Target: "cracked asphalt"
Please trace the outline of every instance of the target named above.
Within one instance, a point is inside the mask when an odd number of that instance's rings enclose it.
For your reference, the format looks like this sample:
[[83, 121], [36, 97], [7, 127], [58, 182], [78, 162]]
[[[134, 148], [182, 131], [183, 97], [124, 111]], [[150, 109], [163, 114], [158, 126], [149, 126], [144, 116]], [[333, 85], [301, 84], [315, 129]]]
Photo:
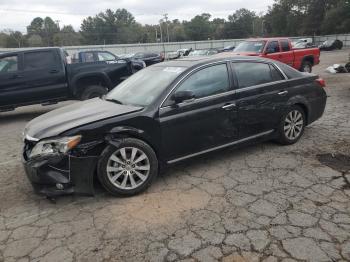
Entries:
[[313, 69], [327, 81], [328, 104], [323, 118], [309, 126], [300, 142], [292, 146], [283, 146], [270, 142], [239, 149], [228, 149], [193, 159], [172, 167], [159, 177], [146, 193], [130, 198], [114, 198], [98, 188], [95, 198], [74, 196], [59, 198], [55, 204], [40, 196], [34, 194], [21, 165], [22, 129], [30, 119], [64, 104], [46, 107], [32, 106], [0, 114], [0, 261], [202, 261], [270, 261], [350, 261], [350, 187], [346, 186], [350, 179], [349, 170], [341, 170], [331, 165], [322, 164], [317, 156], [324, 154], [332, 156], [339, 154], [350, 157], [350, 74], [331, 75], [324, 72], [325, 68], [334, 63], [345, 63], [348, 57], [349, 50], [322, 53], [321, 64]]

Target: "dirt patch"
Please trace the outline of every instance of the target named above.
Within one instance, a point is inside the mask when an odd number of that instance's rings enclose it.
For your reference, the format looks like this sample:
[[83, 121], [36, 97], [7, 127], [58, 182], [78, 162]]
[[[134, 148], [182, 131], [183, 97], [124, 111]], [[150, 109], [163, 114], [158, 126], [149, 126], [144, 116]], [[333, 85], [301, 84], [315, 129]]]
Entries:
[[341, 173], [341, 176], [337, 176], [332, 179], [336, 179], [343, 178], [344, 182], [342, 189], [346, 190], [350, 190], [350, 182], [347, 176], [345, 175], [350, 172], [350, 156], [345, 155], [341, 154], [320, 154], [318, 155], [317, 156], [318, 160], [323, 164]]
[[318, 160], [323, 164], [337, 171], [342, 173], [346, 173], [350, 171], [350, 156], [345, 155], [341, 154], [320, 154], [318, 155], [317, 156]]

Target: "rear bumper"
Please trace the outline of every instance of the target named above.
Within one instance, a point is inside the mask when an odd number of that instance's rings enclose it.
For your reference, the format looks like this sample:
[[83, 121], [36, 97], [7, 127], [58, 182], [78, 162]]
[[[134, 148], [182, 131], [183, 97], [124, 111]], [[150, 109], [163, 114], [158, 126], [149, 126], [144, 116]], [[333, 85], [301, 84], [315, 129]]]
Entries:
[[308, 124], [310, 124], [315, 121], [322, 117], [323, 114], [325, 110], [327, 100], [327, 96], [326, 95], [312, 100], [310, 102], [310, 109], [308, 119]]
[[[24, 168], [27, 176], [32, 185], [34, 190], [36, 193], [51, 197], [76, 193], [86, 195], [94, 195], [93, 179], [98, 157], [78, 157], [70, 156], [56, 155], [45, 158], [39, 158], [31, 159], [27, 161], [23, 161]], [[61, 162], [66, 162], [68, 169], [58, 168], [63, 166]]]

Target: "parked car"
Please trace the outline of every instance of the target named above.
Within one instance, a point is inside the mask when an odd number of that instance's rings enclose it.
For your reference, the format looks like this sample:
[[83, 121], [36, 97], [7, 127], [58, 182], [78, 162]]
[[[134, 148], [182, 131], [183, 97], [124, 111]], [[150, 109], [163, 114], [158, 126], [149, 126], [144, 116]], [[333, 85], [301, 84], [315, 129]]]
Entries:
[[297, 46], [312, 46], [313, 44], [313, 39], [311, 38], [302, 38], [295, 41], [292, 41], [292, 47], [295, 48]]
[[257, 39], [250, 39], [245, 41], [241, 43], [235, 48], [233, 53], [237, 55], [256, 56], [264, 57], [280, 61], [289, 65], [300, 71], [305, 72], [311, 72], [313, 66], [319, 64], [320, 58], [320, 52], [319, 48], [293, 49], [291, 43], [290, 39], [286, 38], [259, 38]]
[[149, 66], [154, 64], [159, 63], [164, 61], [164, 54], [160, 53], [150, 52], [139, 52], [130, 57], [130, 58], [142, 60], [146, 63], [146, 66]]
[[272, 139], [276, 139], [282, 144], [294, 144], [300, 139], [306, 126], [320, 118], [324, 111], [327, 97], [323, 87], [325, 82], [315, 74], [305, 74], [277, 61], [255, 57], [241, 57], [226, 53], [226, 56], [196, 57], [175, 60], [154, 65], [138, 72], [123, 82], [104, 97], [76, 103], [44, 114], [28, 123], [24, 131], [24, 168], [36, 192], [51, 196], [75, 193], [92, 194], [95, 173], [104, 188], [109, 192], [116, 195], [133, 195], [144, 191], [156, 177], [160, 167], [223, 148]]
[[234, 51], [235, 47], [234, 45], [231, 45], [227, 46], [223, 48], [223, 52], [229, 52]]
[[337, 49], [341, 50], [343, 46], [343, 42], [337, 39], [335, 40], [328, 40], [324, 42], [319, 46], [320, 50], [325, 51], [331, 51]]
[[188, 56], [192, 50], [192, 48], [188, 49], [180, 49], [176, 51], [167, 53], [166, 55], [166, 59], [168, 60], [172, 60], [182, 58], [180, 57]]
[[302, 49], [314, 47], [316, 46], [311, 43], [304, 42], [300, 42], [293, 45], [294, 50], [295, 49]]
[[79, 99], [83, 100], [103, 95], [132, 74], [133, 72], [130, 62], [122, 61], [115, 63], [111, 63], [103, 61], [99, 62], [87, 63], [67, 64], [65, 50], [58, 48], [46, 48], [42, 49], [36, 49], [0, 54], [0, 111], [5, 111], [12, 110], [20, 106], [35, 104], [48, 104], [71, 99]]
[[98, 50], [91, 50], [89, 51], [82, 51], [75, 53], [71, 56], [71, 62], [74, 63], [99, 62], [97, 61], [104, 62], [108, 62], [110, 63], [115, 62], [117, 63], [121, 61], [126, 60], [126, 62], [131, 62], [132, 68], [135, 72], [140, 70], [146, 67], [146, 66], [145, 62], [139, 59], [121, 58], [108, 51]]
[[192, 57], [197, 56], [208, 56], [217, 54], [220, 52], [216, 49], [213, 48], [209, 49], [200, 49], [191, 51], [188, 56]]

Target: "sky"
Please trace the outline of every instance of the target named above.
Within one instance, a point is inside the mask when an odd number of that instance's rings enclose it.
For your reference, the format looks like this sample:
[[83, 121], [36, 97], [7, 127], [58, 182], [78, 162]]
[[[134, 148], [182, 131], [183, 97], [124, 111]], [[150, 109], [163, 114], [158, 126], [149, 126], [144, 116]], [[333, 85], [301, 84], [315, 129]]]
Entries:
[[156, 24], [162, 18], [162, 14], [168, 13], [169, 19], [190, 20], [193, 16], [203, 13], [210, 13], [213, 18], [226, 18], [236, 10], [242, 8], [246, 8], [257, 13], [266, 12], [269, 5], [273, 4], [274, 0], [213, 0], [209, 1], [193, 0], [158, 0], [156, 1], [144, 0], [52, 0], [0, 0], [0, 31], [7, 29], [11, 29], [20, 31], [26, 33], [26, 26], [29, 25], [33, 18], [50, 16], [54, 20], [59, 22], [60, 26], [72, 24], [76, 30], [79, 30], [82, 20], [88, 16], [92, 16], [109, 8], [113, 10], [120, 8], [124, 8], [133, 14], [137, 22], [144, 24]]

